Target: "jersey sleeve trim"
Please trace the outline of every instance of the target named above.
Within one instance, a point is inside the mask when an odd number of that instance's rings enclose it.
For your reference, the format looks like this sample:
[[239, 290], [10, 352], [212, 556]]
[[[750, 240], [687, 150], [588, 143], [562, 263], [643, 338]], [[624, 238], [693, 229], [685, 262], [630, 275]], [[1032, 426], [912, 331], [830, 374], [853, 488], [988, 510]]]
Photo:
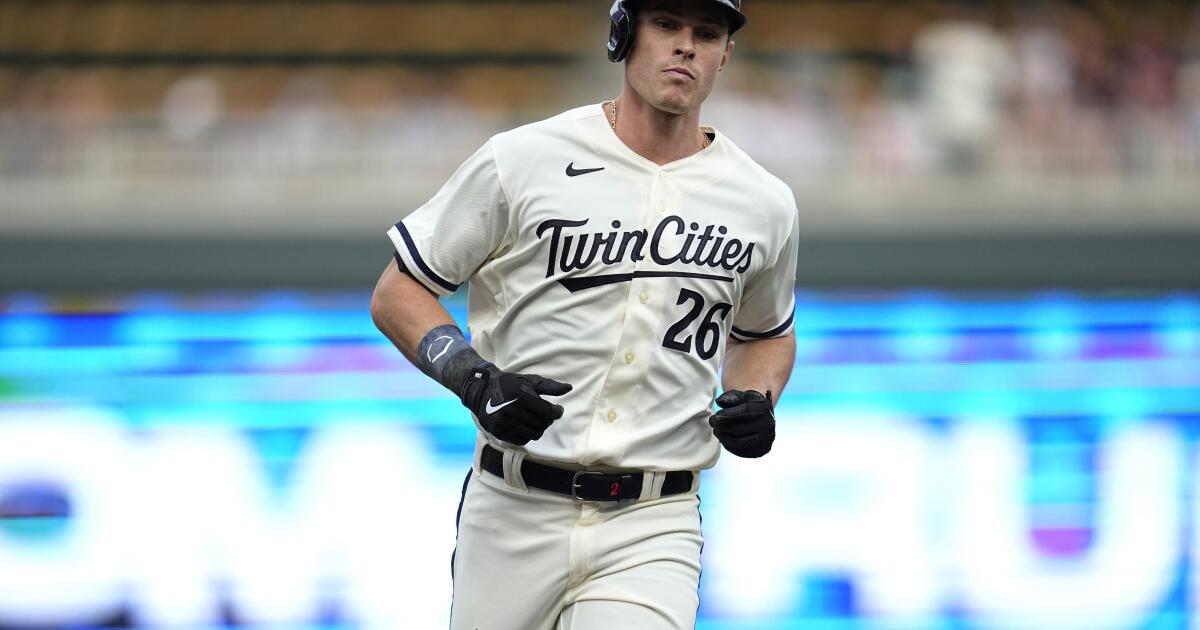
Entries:
[[428, 288], [423, 281], [418, 279], [408, 268], [399, 252], [393, 251], [393, 256], [396, 262], [398, 270], [402, 273], [417, 281], [420, 286], [436, 298], [439, 297], [439, 294]]
[[758, 339], [765, 339], [778, 337], [788, 332], [793, 325], [795, 311], [793, 306], [792, 311], [783, 323], [773, 329], [763, 332], [755, 332], [743, 330], [736, 327], [731, 327], [731, 335], [740, 341], [748, 341]]
[[462, 285], [452, 283], [440, 276], [425, 262], [403, 222], [398, 222], [388, 231], [398, 254], [402, 256], [411, 275], [423, 283], [432, 291], [439, 295], [446, 296], [455, 292]]

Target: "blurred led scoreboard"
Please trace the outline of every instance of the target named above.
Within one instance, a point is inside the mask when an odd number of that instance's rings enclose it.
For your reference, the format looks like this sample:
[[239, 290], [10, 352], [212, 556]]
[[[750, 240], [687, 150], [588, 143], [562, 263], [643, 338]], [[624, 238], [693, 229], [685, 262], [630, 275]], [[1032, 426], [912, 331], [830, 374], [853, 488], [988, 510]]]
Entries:
[[[727, 457], [702, 479], [705, 545], [700, 630], [789, 628], [856, 629], [1078, 628], [1090, 630], [1200, 628], [1200, 392], [1200, 294], [1099, 294], [803, 293], [797, 293], [798, 362], [778, 412], [781, 424], [775, 451], [760, 461]], [[459, 403], [412, 368], [371, 326], [365, 293], [149, 294], [89, 298], [20, 294], [0, 295], [0, 628], [444, 628], [448, 613], [455, 510], [473, 442], [474, 425]], [[461, 322], [465, 304], [451, 300]]]

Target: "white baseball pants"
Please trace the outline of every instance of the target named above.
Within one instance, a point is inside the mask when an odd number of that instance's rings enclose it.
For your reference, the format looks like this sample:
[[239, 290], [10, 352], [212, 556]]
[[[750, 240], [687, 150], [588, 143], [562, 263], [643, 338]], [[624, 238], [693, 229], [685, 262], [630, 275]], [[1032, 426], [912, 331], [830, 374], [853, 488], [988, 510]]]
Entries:
[[459, 517], [457, 545], [453, 561], [454, 590], [450, 630], [693, 630], [696, 618], [702, 541], [698, 499], [694, 492], [634, 502], [585, 502], [547, 491], [525, 488], [517, 468], [507, 481], [478, 468], [478, 459], [465, 485]]

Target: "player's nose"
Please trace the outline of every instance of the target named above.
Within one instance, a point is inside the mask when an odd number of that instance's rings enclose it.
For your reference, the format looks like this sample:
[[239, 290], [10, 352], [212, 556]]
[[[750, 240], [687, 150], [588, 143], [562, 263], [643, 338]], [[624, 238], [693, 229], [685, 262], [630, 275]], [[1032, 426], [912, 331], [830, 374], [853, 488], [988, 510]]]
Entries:
[[685, 27], [678, 30], [676, 37], [675, 55], [683, 57], [687, 59], [692, 59], [695, 55], [695, 48], [692, 39], [695, 35], [692, 28]]

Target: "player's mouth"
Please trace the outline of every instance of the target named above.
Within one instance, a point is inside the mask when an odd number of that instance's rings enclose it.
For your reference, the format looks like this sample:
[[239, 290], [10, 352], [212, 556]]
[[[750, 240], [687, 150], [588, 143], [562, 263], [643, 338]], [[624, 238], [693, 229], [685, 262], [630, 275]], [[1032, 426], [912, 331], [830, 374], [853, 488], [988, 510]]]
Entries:
[[677, 66], [669, 68], [664, 71], [669, 77], [684, 80], [694, 80], [695, 76], [688, 70], [682, 67]]

